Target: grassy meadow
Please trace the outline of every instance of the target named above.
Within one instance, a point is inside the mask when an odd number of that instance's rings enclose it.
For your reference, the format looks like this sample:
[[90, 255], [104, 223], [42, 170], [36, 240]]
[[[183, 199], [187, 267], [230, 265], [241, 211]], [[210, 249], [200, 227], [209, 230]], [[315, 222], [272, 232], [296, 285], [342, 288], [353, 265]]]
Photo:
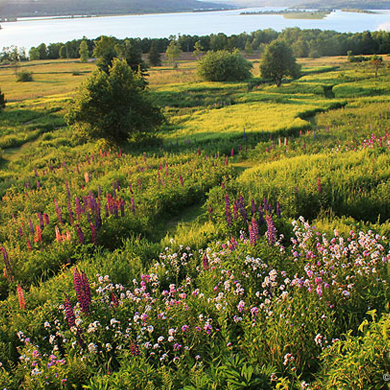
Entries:
[[0, 66], [0, 85], [9, 103], [0, 116], [0, 239], [1, 243], [0, 310], [0, 389], [181, 389], [185, 390], [292, 389], [388, 389], [390, 369], [389, 317], [390, 205], [390, 72], [386, 56], [376, 79], [371, 63], [348, 63], [345, 57], [301, 59], [302, 77], [278, 87], [264, 82], [259, 75], [258, 59], [254, 59], [253, 78], [244, 82], [214, 83], [197, 80], [195, 59], [186, 56], [174, 70], [167, 63], [148, 70], [149, 91], [168, 119], [155, 139], [113, 150], [100, 141], [76, 146], [65, 120], [66, 109], [79, 84], [94, 71], [96, 64], [62, 60], [23, 62], [19, 69], [33, 71], [33, 82], [17, 83], [12, 67]]

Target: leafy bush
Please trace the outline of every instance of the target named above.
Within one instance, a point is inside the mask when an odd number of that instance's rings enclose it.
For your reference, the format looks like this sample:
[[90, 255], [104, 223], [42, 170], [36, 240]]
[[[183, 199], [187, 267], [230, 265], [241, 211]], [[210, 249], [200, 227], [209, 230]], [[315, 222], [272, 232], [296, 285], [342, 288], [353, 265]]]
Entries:
[[225, 50], [221, 50], [214, 52], [209, 52], [199, 61], [197, 71], [198, 76], [207, 81], [238, 81], [247, 79], [251, 77], [250, 69], [254, 66], [248, 61], [237, 51], [231, 53]]
[[0, 91], [0, 111], [4, 109], [6, 105], [6, 100], [4, 95], [5, 94], [1, 92], [1, 88]]
[[73, 126], [76, 138], [84, 140], [104, 138], [114, 143], [122, 143], [127, 141], [129, 137], [147, 133], [157, 129], [163, 121], [163, 117], [159, 109], [152, 105], [144, 89], [144, 83], [141, 76], [133, 72], [124, 60], [114, 59], [113, 64], [108, 74], [101, 70], [96, 71], [88, 79], [83, 82], [78, 91], [78, 95], [71, 105], [67, 118], [69, 124]]
[[289, 76], [293, 78], [299, 77], [300, 71], [300, 66], [297, 64], [291, 48], [283, 41], [272, 41], [266, 48], [260, 67], [262, 77], [273, 80], [279, 88], [284, 77]]
[[17, 81], [20, 82], [29, 82], [33, 81], [33, 72], [28, 71], [24, 70], [23, 70], [17, 74]]

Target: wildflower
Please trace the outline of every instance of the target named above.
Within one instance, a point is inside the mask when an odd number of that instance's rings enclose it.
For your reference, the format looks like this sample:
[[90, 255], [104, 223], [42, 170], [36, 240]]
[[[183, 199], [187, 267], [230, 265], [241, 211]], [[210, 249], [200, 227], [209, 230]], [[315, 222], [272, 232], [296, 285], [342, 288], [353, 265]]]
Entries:
[[37, 225], [36, 228], [36, 235], [34, 239], [34, 242], [42, 242], [41, 231], [41, 229], [39, 225]]
[[11, 265], [10, 264], [7, 251], [5, 247], [2, 247], [1, 250], [3, 254], [4, 261], [6, 269], [6, 274], [8, 279], [11, 281], [13, 280]]
[[25, 309], [25, 301], [23, 289], [21, 288], [19, 284], [17, 286], [17, 291], [19, 303], [19, 308], [21, 309]]
[[229, 196], [227, 193], [225, 196], [225, 210], [227, 225], [230, 226], [232, 225], [232, 221], [230, 207], [230, 203]]
[[67, 320], [70, 328], [75, 327], [75, 315], [73, 310], [73, 306], [72, 306], [68, 296], [65, 293], [65, 311]]
[[274, 245], [275, 243], [275, 232], [276, 232], [273, 220], [271, 215], [267, 213], [266, 217], [267, 229], [266, 235], [267, 241], [269, 245]]
[[204, 270], [208, 270], [209, 268], [209, 263], [208, 258], [206, 254], [204, 254], [202, 259], [203, 267]]

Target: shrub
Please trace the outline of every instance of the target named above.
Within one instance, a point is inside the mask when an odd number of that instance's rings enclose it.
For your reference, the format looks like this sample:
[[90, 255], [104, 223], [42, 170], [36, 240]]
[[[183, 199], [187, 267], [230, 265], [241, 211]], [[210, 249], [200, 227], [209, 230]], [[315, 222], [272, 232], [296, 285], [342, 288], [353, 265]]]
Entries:
[[291, 48], [283, 41], [275, 41], [267, 45], [260, 67], [262, 77], [274, 81], [278, 87], [280, 86], [284, 77], [289, 76], [293, 78], [299, 77], [300, 70], [300, 66], [297, 64]]
[[141, 76], [134, 73], [124, 60], [114, 59], [113, 64], [109, 69], [109, 73], [99, 70], [92, 74], [88, 79], [83, 82], [78, 91], [78, 95], [71, 105], [67, 116], [68, 124], [72, 125], [76, 136], [80, 139], [105, 139], [114, 143], [125, 142], [131, 136], [138, 136], [156, 129], [163, 122], [163, 117], [160, 111], [150, 103], [147, 93], [144, 89], [144, 84]]
[[6, 100], [4, 95], [5, 94], [1, 92], [1, 88], [0, 90], [0, 111], [1, 111], [5, 108], [6, 104]]
[[248, 61], [237, 51], [231, 53], [225, 50], [219, 50], [221, 51], [209, 52], [199, 61], [197, 72], [199, 77], [207, 81], [238, 81], [247, 79], [251, 77], [250, 69], [254, 66]]
[[17, 81], [20, 82], [29, 82], [33, 81], [33, 72], [25, 71], [27, 70], [22, 70], [21, 72], [17, 73]]

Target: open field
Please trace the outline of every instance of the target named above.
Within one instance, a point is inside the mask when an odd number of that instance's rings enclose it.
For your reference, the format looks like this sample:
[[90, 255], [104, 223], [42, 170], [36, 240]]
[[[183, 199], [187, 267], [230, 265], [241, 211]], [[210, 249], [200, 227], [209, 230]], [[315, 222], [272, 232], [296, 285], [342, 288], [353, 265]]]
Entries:
[[196, 61], [184, 56], [176, 71], [164, 62], [162, 67], [149, 69], [148, 83], [153, 101], [161, 107], [167, 119], [156, 139], [111, 150], [101, 141], [78, 145], [65, 121], [66, 108], [78, 85], [95, 69], [95, 64], [61, 61], [37, 61], [20, 66], [34, 72], [34, 82], [17, 83], [12, 68], [0, 67], [0, 86], [9, 102], [0, 116], [0, 196], [1, 277], [0, 281], [0, 389], [181, 389], [185, 390], [264, 389], [389, 389], [382, 376], [390, 371], [389, 317], [390, 151], [390, 70], [384, 65], [375, 79], [371, 63], [349, 64], [344, 57], [301, 59], [302, 77], [296, 80], [286, 80], [279, 89], [259, 78], [258, 58], [254, 58], [253, 79], [236, 83], [201, 82], [196, 76]]

